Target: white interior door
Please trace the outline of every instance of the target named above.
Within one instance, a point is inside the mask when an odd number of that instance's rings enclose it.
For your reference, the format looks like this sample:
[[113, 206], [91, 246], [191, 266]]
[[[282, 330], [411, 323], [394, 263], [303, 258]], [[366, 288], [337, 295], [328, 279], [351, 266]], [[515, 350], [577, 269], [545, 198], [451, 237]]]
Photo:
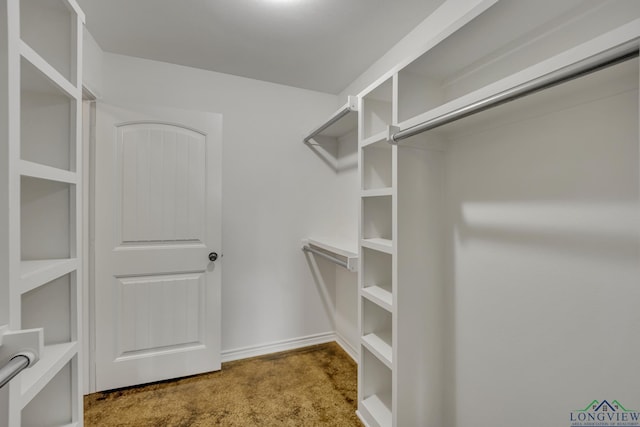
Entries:
[[98, 103], [96, 115], [95, 220], [95, 336], [96, 390], [104, 390], [206, 372], [220, 369], [220, 299], [221, 277], [220, 261], [209, 261], [210, 253], [221, 254], [221, 116], [217, 114], [141, 107], [136, 111]]

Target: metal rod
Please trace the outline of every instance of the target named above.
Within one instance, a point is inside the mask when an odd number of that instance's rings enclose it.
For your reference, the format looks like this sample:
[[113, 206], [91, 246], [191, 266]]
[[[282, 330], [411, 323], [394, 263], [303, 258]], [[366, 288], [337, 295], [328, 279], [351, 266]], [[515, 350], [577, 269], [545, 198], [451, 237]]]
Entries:
[[344, 106], [330, 117], [327, 121], [311, 132], [308, 136], [304, 138], [304, 143], [308, 142], [323, 131], [328, 128], [335, 123], [351, 112], [357, 111], [357, 102], [354, 100], [357, 98], [349, 96], [348, 101]]
[[439, 116], [422, 123], [397, 132], [391, 135], [388, 142], [393, 144], [416, 135], [453, 122], [477, 113], [515, 100], [534, 93], [575, 79], [633, 58], [638, 57], [638, 42], [633, 42], [588, 58], [509, 89], [468, 105], [462, 107]]
[[310, 252], [314, 254], [324, 258], [345, 268], [349, 268], [347, 262], [339, 259], [323, 252], [308, 246], [303, 246], [303, 251], [308, 252]]
[[24, 354], [19, 354], [9, 359], [11, 360], [0, 369], [0, 389], [23, 370], [29, 366], [31, 362], [28, 356]]

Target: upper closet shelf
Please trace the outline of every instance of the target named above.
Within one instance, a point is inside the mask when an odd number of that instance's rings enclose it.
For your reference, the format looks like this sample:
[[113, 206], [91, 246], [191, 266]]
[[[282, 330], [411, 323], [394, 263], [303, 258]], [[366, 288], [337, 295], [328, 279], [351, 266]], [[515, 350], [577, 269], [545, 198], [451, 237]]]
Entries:
[[353, 272], [357, 272], [358, 257], [357, 250], [342, 242], [336, 242], [325, 239], [320, 240], [312, 239], [303, 240], [303, 251], [312, 253], [344, 267]]
[[312, 131], [304, 139], [305, 143], [318, 136], [336, 138], [343, 136], [357, 128], [357, 118], [358, 104], [356, 96], [348, 96], [347, 103], [337, 111], [322, 124]]
[[387, 128], [387, 142], [395, 144], [419, 134], [446, 125], [475, 114], [539, 92], [545, 89], [556, 86], [637, 57], [639, 53], [638, 42], [638, 20], [617, 29], [531, 66], [471, 92], [437, 106], [400, 124], [400, 127], [391, 126]]

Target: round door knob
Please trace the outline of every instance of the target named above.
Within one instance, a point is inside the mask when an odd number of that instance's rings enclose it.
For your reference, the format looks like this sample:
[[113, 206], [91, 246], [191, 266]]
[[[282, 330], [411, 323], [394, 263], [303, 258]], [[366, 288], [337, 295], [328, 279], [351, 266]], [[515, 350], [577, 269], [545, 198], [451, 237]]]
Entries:
[[212, 261], [212, 262], [217, 260], [218, 258], [218, 254], [215, 252], [210, 252], [208, 256], [209, 260]]

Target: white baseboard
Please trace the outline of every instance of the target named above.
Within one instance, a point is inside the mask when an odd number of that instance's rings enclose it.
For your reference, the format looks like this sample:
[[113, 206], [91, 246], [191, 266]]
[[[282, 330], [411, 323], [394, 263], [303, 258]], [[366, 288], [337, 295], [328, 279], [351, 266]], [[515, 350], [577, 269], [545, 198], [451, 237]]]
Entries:
[[356, 410], [356, 414], [359, 419], [364, 425], [366, 427], [370, 427], [366, 420], [364, 418], [361, 414], [359, 410]]
[[232, 361], [285, 351], [292, 350], [313, 345], [337, 341], [336, 333], [332, 332], [317, 334], [308, 336], [253, 346], [236, 349], [226, 350], [221, 353], [221, 359], [223, 363]]
[[338, 345], [358, 364], [359, 352], [357, 348], [356, 348], [339, 333], [337, 331], [335, 334], [335, 340]]

